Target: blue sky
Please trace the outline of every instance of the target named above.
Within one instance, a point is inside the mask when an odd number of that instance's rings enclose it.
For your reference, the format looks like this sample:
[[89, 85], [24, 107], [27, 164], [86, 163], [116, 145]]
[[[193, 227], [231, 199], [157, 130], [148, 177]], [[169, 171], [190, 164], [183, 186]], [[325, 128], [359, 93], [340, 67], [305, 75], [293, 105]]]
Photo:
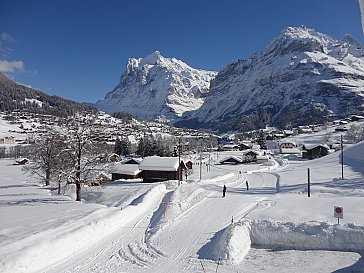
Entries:
[[364, 46], [364, 39], [360, 21], [359, 5], [357, 0], [220, 0], [185, 0], [181, 1], [165, 0], [98, 0], [60, 0], [0, 0], [0, 70], [18, 82], [30, 85], [52, 95], [56, 95], [82, 102], [95, 102], [100, 99], [116, 85], [128, 59], [132, 57], [143, 57], [158, 49], [164, 57], [174, 57], [183, 61], [195, 68], [218, 71], [233, 60], [247, 58], [261, 50], [285, 27], [302, 25], [341, 39], [348, 32]]

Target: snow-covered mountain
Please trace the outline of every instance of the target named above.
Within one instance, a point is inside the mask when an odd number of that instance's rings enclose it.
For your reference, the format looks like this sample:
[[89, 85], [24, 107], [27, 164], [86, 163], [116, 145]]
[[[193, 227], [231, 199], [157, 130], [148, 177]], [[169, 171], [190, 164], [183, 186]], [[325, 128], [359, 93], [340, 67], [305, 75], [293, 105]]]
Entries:
[[364, 110], [364, 51], [362, 46], [348, 34], [341, 41], [302, 26], [300, 27], [289, 27], [282, 31], [265, 49], [246, 60], [238, 60], [225, 67], [211, 82], [210, 90], [202, 107], [195, 111], [184, 115], [185, 120], [177, 124], [185, 126], [213, 128], [222, 131], [241, 129], [246, 130], [262, 127], [269, 123], [282, 126], [322, 122], [328, 119], [343, 117], [353, 113], [362, 114]]
[[164, 58], [158, 50], [145, 57], [137, 59], [130, 58], [117, 86], [102, 99], [96, 103], [96, 107], [107, 112], [116, 112], [120, 111], [129, 113], [139, 118], [148, 120], [163, 116], [167, 119], [172, 121], [178, 119], [184, 112], [198, 109], [203, 104], [204, 98], [209, 89], [210, 80], [218, 73], [215, 72], [205, 71], [192, 68], [183, 62], [174, 58]]

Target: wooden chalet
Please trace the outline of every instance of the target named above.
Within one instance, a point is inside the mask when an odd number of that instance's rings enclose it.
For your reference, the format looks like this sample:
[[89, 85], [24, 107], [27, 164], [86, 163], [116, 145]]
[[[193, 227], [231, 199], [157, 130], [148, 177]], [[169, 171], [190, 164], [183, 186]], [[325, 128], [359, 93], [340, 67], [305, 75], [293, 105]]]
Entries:
[[244, 159], [238, 156], [230, 156], [228, 157], [227, 157], [220, 161], [220, 164], [224, 164], [235, 165], [244, 163]]
[[251, 147], [250, 143], [240, 143], [239, 146], [239, 150], [246, 150], [251, 149]]
[[239, 145], [235, 144], [226, 144], [224, 145], [220, 148], [224, 151], [239, 151], [240, 148]]
[[244, 162], [256, 162], [257, 160], [257, 156], [261, 154], [257, 151], [253, 150], [250, 150], [245, 152], [244, 151], [243, 156]]
[[325, 156], [329, 154], [329, 148], [327, 145], [323, 144], [321, 144], [317, 145], [309, 146], [303, 145], [302, 150], [302, 158], [312, 159], [319, 158]]
[[364, 117], [359, 115], [352, 115], [350, 118], [351, 121], [359, 121], [364, 120]]
[[300, 154], [300, 150], [297, 147], [296, 143], [292, 141], [283, 141], [285, 142], [280, 142], [278, 146], [279, 148], [279, 153], [284, 154]]
[[144, 182], [158, 182], [170, 180], [182, 180], [182, 170], [186, 169], [186, 167], [182, 160], [180, 162], [178, 157], [164, 157], [153, 156], [149, 157], [145, 157], [139, 165], [139, 169], [143, 172], [141, 172], [141, 176]]
[[141, 171], [138, 164], [123, 164], [119, 162], [120, 163], [116, 163], [112, 172], [112, 181], [116, 180], [125, 179], [136, 179], [141, 177]]
[[297, 147], [296, 143], [292, 141], [283, 141], [285, 142], [280, 142], [279, 145], [279, 149], [286, 149], [293, 148]]

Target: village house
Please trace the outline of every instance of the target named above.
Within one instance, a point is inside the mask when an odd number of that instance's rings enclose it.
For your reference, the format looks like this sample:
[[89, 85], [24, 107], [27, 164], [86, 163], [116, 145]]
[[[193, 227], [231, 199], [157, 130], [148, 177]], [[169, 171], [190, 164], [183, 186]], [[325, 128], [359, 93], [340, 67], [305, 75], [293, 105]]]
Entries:
[[300, 150], [297, 147], [296, 143], [293, 141], [282, 141], [284, 142], [280, 142], [278, 146], [279, 148], [279, 153], [284, 154], [300, 154]]
[[0, 144], [15, 144], [16, 142], [14, 137], [10, 136], [11, 137], [5, 137], [1, 139], [0, 140]]
[[182, 180], [182, 170], [185, 170], [186, 168], [182, 160], [181, 162], [178, 157], [164, 157], [153, 156], [149, 157], [145, 157], [139, 165], [139, 169], [142, 171], [141, 176], [143, 178], [143, 182], [157, 182], [171, 180]]
[[329, 154], [329, 148], [327, 145], [323, 144], [318, 144], [320, 145], [311, 145], [313, 146], [303, 145], [302, 148], [302, 158], [312, 159], [319, 158], [325, 156]]
[[141, 178], [141, 170], [139, 169], [139, 165], [143, 159], [139, 158], [126, 158], [115, 164], [112, 173], [112, 180], [127, 179], [134, 179]]
[[364, 120], [364, 117], [359, 115], [352, 115], [350, 118], [351, 121], [356, 122], [354, 121], [359, 121]]
[[257, 156], [260, 155], [260, 152], [253, 150], [248, 150], [243, 153], [243, 156], [244, 162], [256, 162], [257, 160]]
[[295, 142], [293, 141], [285, 140], [287, 141], [284, 141], [280, 142], [278, 146], [279, 146], [279, 149], [289, 149], [296, 148], [297, 146]]
[[239, 145], [235, 144], [226, 144], [222, 146], [221, 149], [223, 151], [239, 151]]
[[301, 134], [309, 134], [313, 133], [312, 127], [311, 129], [309, 126], [298, 126], [298, 133]]
[[223, 164], [235, 165], [244, 163], [244, 159], [242, 157], [236, 156], [230, 156], [225, 158], [218, 163]]
[[239, 144], [239, 150], [247, 150], [251, 148], [250, 141], [249, 143], [245, 142], [243, 142]]
[[123, 164], [119, 162], [114, 165], [112, 172], [112, 181], [116, 180], [125, 179], [136, 179], [141, 177], [141, 171], [138, 164]]

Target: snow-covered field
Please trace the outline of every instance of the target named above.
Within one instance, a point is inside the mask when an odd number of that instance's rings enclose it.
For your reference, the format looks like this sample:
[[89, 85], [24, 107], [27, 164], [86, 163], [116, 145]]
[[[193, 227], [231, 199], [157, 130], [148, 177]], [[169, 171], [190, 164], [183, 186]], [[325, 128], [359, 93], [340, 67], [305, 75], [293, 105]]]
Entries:
[[[45, 272], [49, 273], [70, 272], [285, 272], [364, 272], [364, 142], [345, 149], [344, 155], [344, 180], [341, 180], [341, 169], [340, 152], [333, 153], [325, 157], [309, 161], [286, 161], [273, 167], [253, 165], [213, 165], [209, 173], [203, 165], [200, 181], [199, 167], [195, 166], [193, 174], [180, 185], [175, 180], [167, 183], [146, 184], [135, 181], [119, 181], [100, 187], [84, 188], [82, 194], [83, 202], [77, 202], [65, 195], [53, 195], [50, 189], [43, 188], [21, 171], [21, 167], [12, 165], [12, 160], [0, 160], [0, 272]], [[339, 224], [334, 216], [334, 206], [344, 207], [344, 217]], [[307, 168], [311, 171], [311, 197], [307, 197]], [[226, 197], [222, 199], [222, 187], [225, 183], [227, 187]], [[250, 189], [246, 191], [245, 180], [249, 181]], [[220, 161], [225, 154], [220, 154]]]

